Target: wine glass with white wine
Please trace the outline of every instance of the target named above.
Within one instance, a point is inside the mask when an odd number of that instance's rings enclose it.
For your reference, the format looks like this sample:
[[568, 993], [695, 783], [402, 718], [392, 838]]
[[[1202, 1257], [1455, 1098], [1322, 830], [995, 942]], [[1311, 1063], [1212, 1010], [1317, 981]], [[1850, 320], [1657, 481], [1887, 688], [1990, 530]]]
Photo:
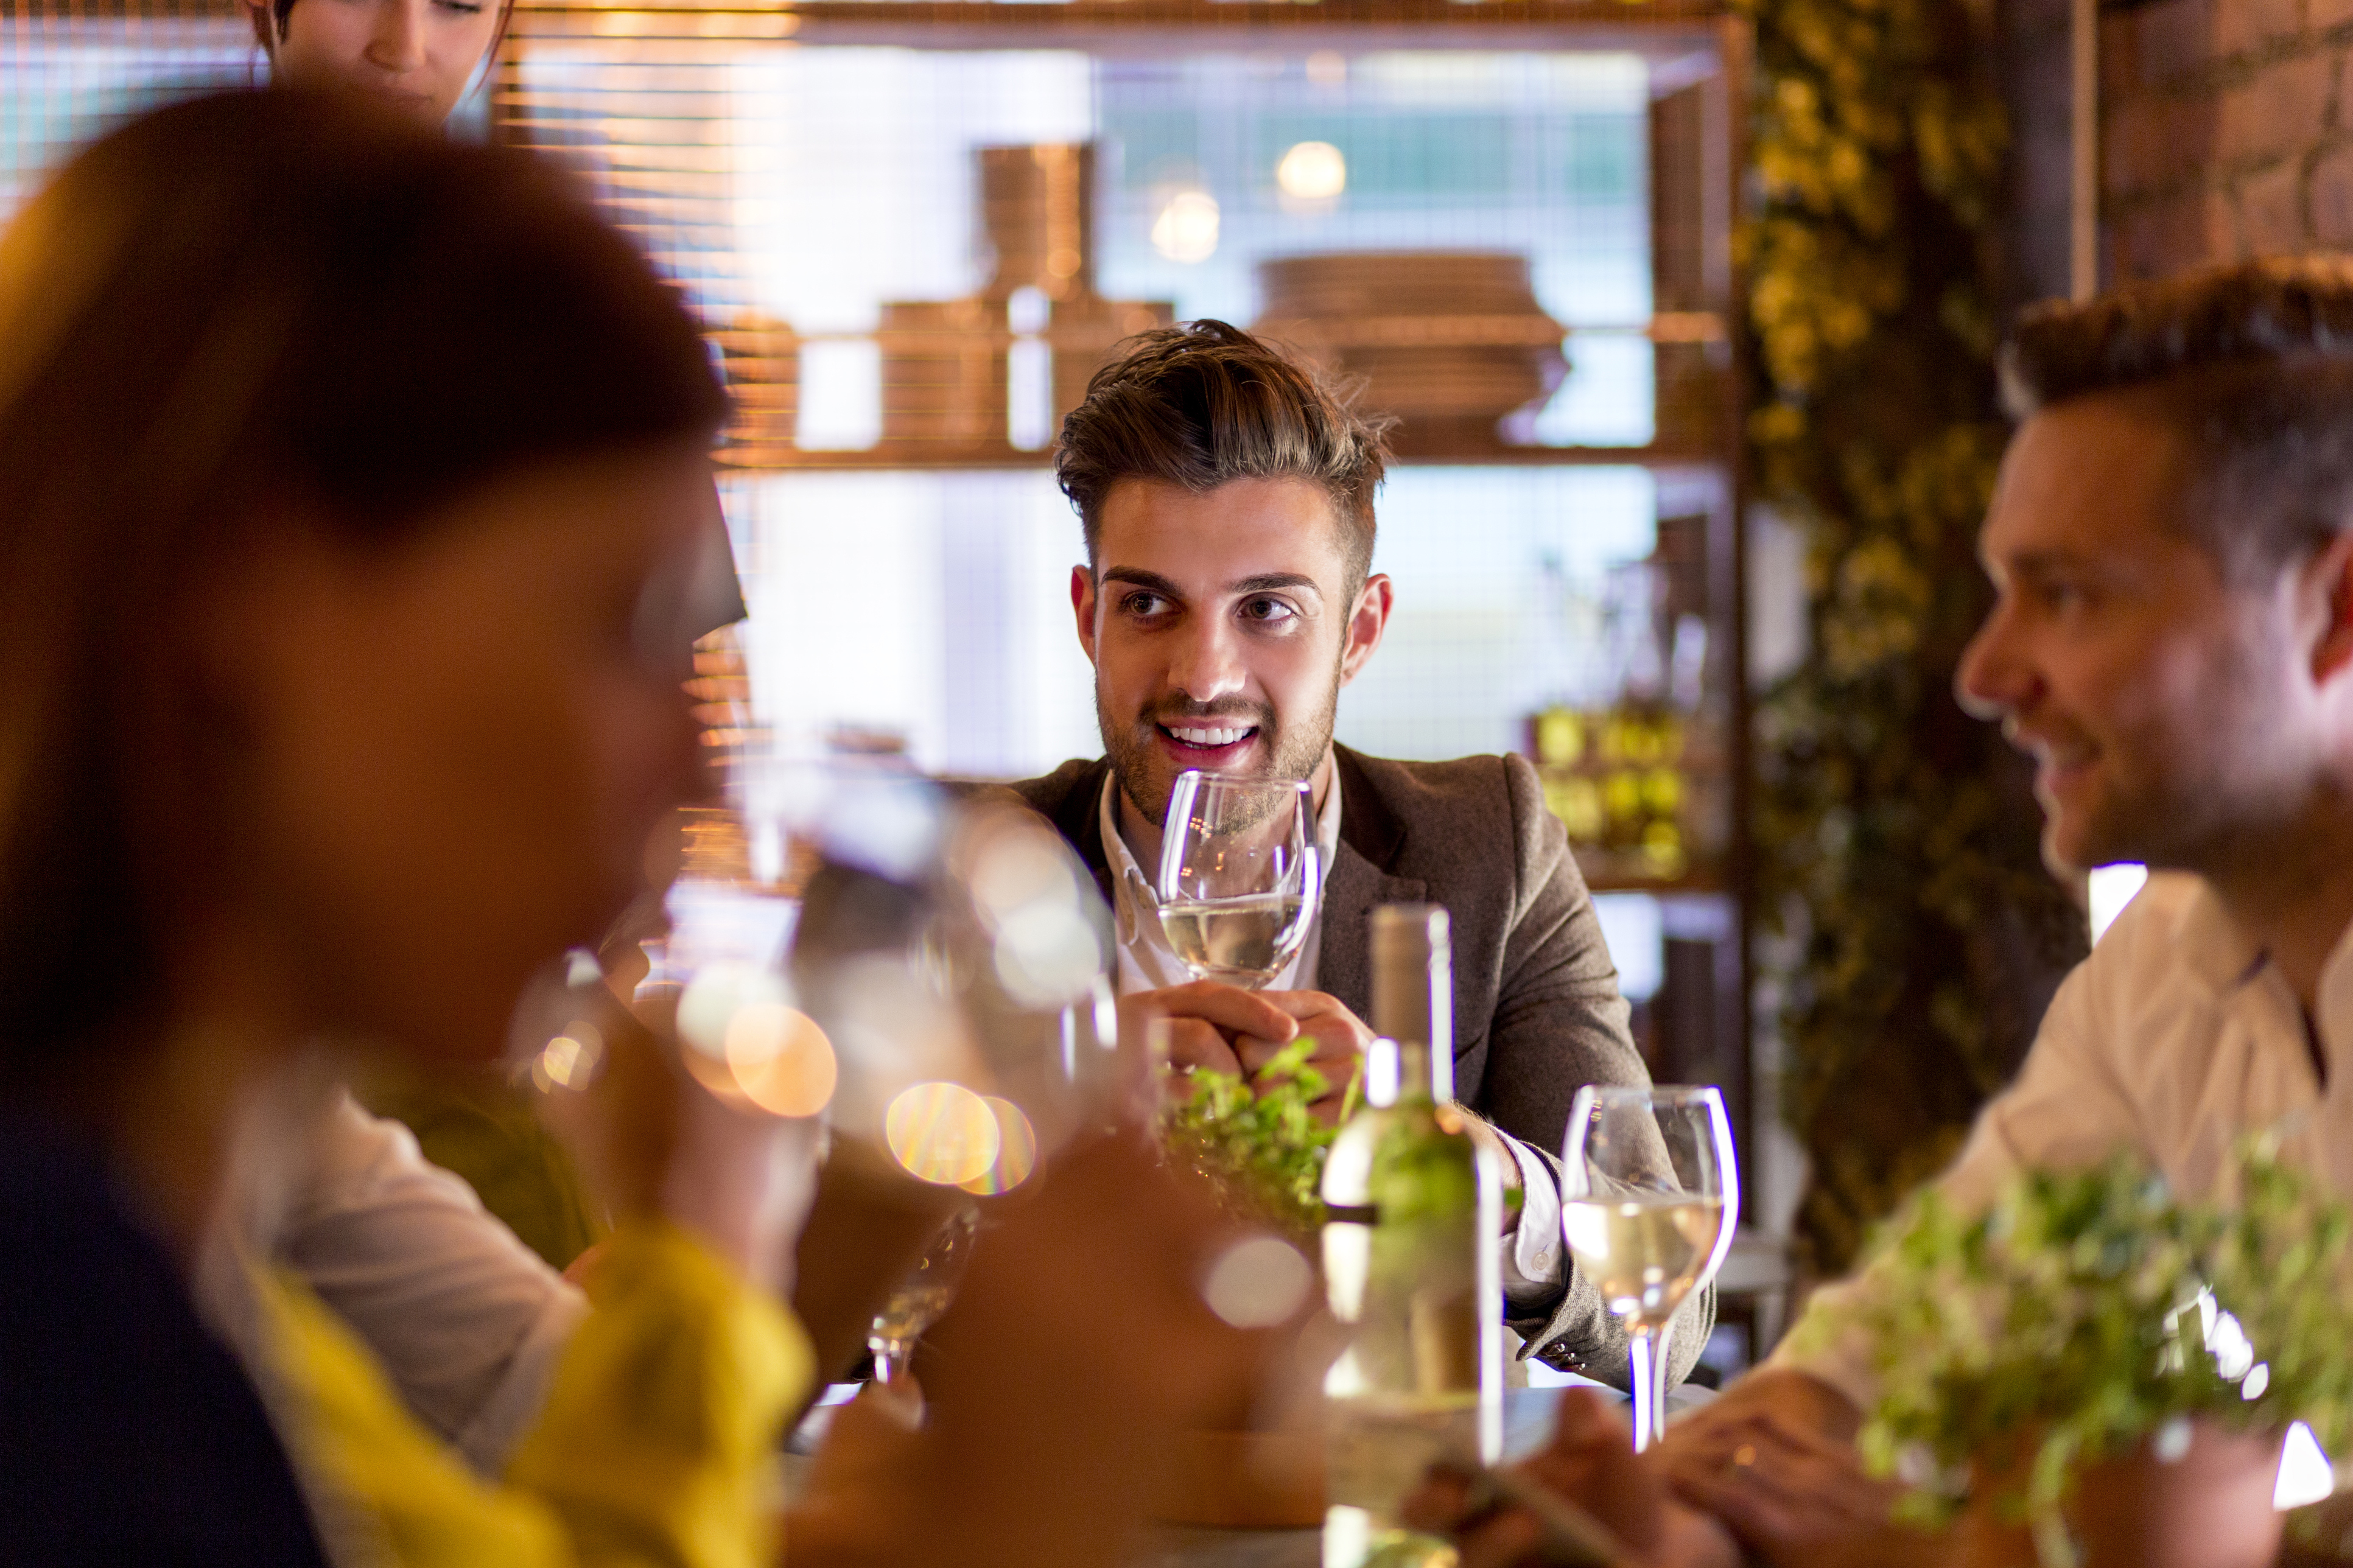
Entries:
[[1188, 771], [1177, 775], [1166, 814], [1156, 891], [1159, 919], [1171, 948], [1195, 976], [1255, 990], [1271, 982], [1299, 952], [1314, 914], [1322, 885], [1311, 791], [1303, 781], [1233, 776]]
[[977, 1205], [962, 1205], [944, 1224], [873, 1320], [867, 1342], [874, 1359], [874, 1379], [886, 1386], [902, 1381], [918, 1341], [949, 1308], [976, 1240], [980, 1217]]
[[1738, 1184], [1730, 1127], [1720, 1093], [1713, 1087], [1588, 1085], [1578, 1091], [1571, 1109], [1562, 1181], [1564, 1232], [1576, 1265], [1630, 1330], [1635, 1450], [1646, 1450], [1663, 1435], [1667, 1330], [1680, 1304], [1714, 1278], [1732, 1243], [1738, 1207]]

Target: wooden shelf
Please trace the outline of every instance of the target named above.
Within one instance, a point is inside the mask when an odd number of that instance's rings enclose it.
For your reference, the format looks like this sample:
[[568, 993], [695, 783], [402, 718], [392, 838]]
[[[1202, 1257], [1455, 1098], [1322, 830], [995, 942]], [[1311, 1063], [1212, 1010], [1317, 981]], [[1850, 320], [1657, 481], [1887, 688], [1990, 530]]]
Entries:
[[591, 0], [518, 0], [513, 17], [518, 36], [790, 39], [802, 44], [881, 45], [947, 49], [1019, 47], [1077, 39], [1101, 53], [1158, 53], [1172, 37], [1197, 43], [1207, 37], [1281, 33], [1312, 44], [1320, 33], [1373, 44], [1390, 35], [1411, 38], [1418, 47], [1507, 47], [1556, 44], [1566, 32], [1593, 45], [1663, 57], [1681, 56], [1695, 36], [1707, 36], [1730, 16], [1723, 6], [1681, 0], [1310, 0], [1271, 4], [1258, 0], [1077, 0], [1071, 4], [997, 3], [994, 0], [826, 0], [798, 5], [635, 3], [596, 4]]
[[[1713, 896], [1728, 898], [1733, 890], [1720, 876], [1699, 873], [1688, 873], [1679, 879], [1666, 879], [1587, 875], [1587, 887], [1594, 894], [1641, 893], [1658, 897]], [[1578, 847], [1571, 845], [1572, 855]]]
[[[722, 450], [720, 462], [730, 471], [749, 474], [785, 473], [805, 471], [996, 471], [1051, 467], [1050, 451], [1024, 451], [1008, 447], [962, 449], [932, 453], [908, 453], [888, 450], [788, 450], [790, 456], [770, 461], [740, 450]], [[1453, 453], [1415, 452], [1393, 456], [1391, 468], [1465, 467], [1639, 467], [1655, 468], [1724, 468], [1729, 460], [1723, 452], [1696, 448], [1570, 447], [1508, 447]]]

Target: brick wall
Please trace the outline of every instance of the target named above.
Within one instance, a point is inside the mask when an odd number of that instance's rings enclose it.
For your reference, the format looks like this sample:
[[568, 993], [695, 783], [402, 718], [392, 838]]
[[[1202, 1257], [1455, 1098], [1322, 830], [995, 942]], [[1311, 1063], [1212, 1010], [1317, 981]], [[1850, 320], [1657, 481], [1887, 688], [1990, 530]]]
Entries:
[[2003, 306], [2010, 309], [2037, 300], [2065, 296], [2069, 290], [2072, 190], [2072, 100], [2069, 0], [2000, 0], [1998, 71], [2010, 124], [2009, 215], [2004, 250]]
[[2158, 0], [2104, 14], [2101, 33], [2104, 274], [2111, 279], [2162, 275], [2203, 262], [2353, 245], [2353, 0]]

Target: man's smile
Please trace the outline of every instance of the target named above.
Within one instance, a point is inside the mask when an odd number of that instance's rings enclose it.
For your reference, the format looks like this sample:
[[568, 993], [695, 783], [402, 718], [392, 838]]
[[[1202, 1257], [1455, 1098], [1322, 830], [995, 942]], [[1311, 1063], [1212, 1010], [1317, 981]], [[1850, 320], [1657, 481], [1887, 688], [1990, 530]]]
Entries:
[[1212, 770], [1229, 765], [1247, 753], [1260, 734], [1260, 726], [1196, 721], [1176, 722], [1156, 721], [1152, 725], [1164, 751], [1183, 768]]

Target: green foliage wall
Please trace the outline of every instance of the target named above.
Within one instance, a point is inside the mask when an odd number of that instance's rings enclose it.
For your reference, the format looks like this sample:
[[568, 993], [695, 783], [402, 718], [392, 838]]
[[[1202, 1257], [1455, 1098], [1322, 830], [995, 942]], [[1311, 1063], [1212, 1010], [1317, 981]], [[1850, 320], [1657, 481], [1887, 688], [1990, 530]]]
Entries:
[[2006, 435], [1992, 385], [2006, 134], [1990, 15], [1968, 0], [1744, 0], [1757, 33], [1752, 153], [1757, 198], [1741, 237], [1758, 378], [1748, 430], [1756, 496], [1806, 533], [1812, 637], [1807, 661], [1759, 703], [1756, 828], [1760, 909], [1780, 954], [1781, 1027], [1794, 1066], [1783, 1106], [1814, 1163], [1798, 1227], [1818, 1272], [1843, 1269], [1870, 1224], [1950, 1157], [1976, 1109], [2014, 1069], [2058, 975], [2084, 952], [2081, 915], [2038, 860], [2039, 817], [2018, 760], [1995, 729], [1959, 711], [1951, 676], [1989, 598], [1974, 544]]

